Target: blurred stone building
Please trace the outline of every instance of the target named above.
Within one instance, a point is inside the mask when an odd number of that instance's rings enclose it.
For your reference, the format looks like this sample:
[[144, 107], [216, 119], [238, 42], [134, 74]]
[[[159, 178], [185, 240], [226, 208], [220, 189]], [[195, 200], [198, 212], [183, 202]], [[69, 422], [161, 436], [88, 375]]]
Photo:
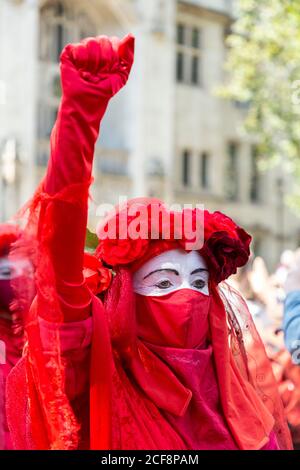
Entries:
[[49, 137], [56, 115], [60, 97], [59, 56], [64, 45], [92, 35], [105, 34], [121, 36], [131, 31], [136, 37], [136, 50], [135, 63], [128, 85], [111, 103], [101, 129], [101, 138], [97, 145], [95, 164], [94, 205], [100, 202], [116, 202], [119, 195], [137, 196], [144, 195], [160, 197], [170, 203], [204, 203], [208, 209], [224, 211], [241, 223], [254, 235], [254, 251], [263, 255], [270, 267], [274, 266], [283, 247], [295, 247], [299, 243], [300, 223], [282, 203], [287, 184], [282, 175], [273, 171], [263, 175], [258, 172], [255, 147], [240, 130], [244, 110], [238, 104], [225, 102], [216, 96], [215, 91], [224, 78], [223, 66], [226, 55], [225, 39], [233, 16], [231, 0], [0, 0], [0, 111], [1, 219], [9, 217], [30, 195], [45, 171], [49, 150]]

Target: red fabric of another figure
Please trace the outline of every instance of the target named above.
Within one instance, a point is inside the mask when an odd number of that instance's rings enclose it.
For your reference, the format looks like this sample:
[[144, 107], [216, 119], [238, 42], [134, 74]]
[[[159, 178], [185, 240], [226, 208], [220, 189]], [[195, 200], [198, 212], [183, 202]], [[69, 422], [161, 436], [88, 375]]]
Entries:
[[5, 394], [7, 377], [12, 369], [17, 363], [21, 357], [24, 344], [23, 331], [15, 332], [13, 326], [12, 319], [0, 318], [0, 450], [8, 450], [12, 448], [12, 443], [6, 419], [6, 413]]

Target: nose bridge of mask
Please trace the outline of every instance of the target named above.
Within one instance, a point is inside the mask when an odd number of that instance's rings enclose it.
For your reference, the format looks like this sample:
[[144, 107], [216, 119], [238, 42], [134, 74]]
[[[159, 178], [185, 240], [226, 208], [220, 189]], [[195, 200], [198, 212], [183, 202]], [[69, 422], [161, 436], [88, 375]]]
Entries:
[[194, 295], [190, 296], [188, 300], [188, 310], [190, 314], [185, 343], [185, 347], [190, 348], [194, 348], [201, 345], [206, 341], [209, 328], [209, 322], [208, 318], [210, 303], [210, 297], [202, 293], [199, 293], [199, 297], [195, 292]]

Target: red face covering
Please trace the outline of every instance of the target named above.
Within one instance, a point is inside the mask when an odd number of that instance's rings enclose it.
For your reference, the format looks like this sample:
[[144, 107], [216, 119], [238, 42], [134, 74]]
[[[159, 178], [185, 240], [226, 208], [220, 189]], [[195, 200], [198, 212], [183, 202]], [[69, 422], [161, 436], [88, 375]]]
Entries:
[[[92, 449], [110, 448], [111, 422], [109, 411], [111, 404], [111, 378], [109, 352], [104, 352], [104, 346], [110, 347], [110, 339], [105, 325], [106, 315], [110, 318], [110, 336], [113, 340], [114, 348], [121, 354], [130, 377], [161, 413], [161, 423], [154, 414], [153, 419], [159, 427], [164, 420], [163, 413], [167, 413], [172, 422], [186, 419], [188, 427], [196, 406], [206, 416], [207, 434], [211, 433], [212, 412], [205, 413], [206, 403], [197, 399], [198, 378], [198, 357], [203, 356], [212, 361], [209, 368], [211, 374], [207, 378], [208, 370], [204, 372], [205, 382], [202, 389], [210, 394], [212, 389], [217, 391], [218, 400], [215, 424], [221, 431], [221, 436], [232, 434], [238, 448], [243, 449], [258, 449], [264, 446], [268, 439], [274, 424], [273, 419], [264, 407], [252, 386], [238, 370], [229, 344], [227, 316], [223, 302], [215, 285], [210, 283], [210, 297], [186, 288], [160, 297], [144, 297], [133, 293], [130, 270], [120, 269], [114, 279], [105, 304], [105, 311], [94, 314], [95, 322], [92, 355], [94, 362], [92, 381], [91, 408], [91, 417], [93, 440]], [[151, 442], [155, 431], [144, 411], [145, 407], [132, 402], [133, 409], [138, 414], [141, 424], [145, 418]], [[142, 438], [140, 448], [149, 448], [149, 440], [147, 436]], [[178, 443], [170, 444], [169, 437], [165, 437], [165, 448], [177, 448]], [[104, 357], [107, 370], [97, 367], [100, 357]], [[153, 344], [179, 344], [178, 350]], [[221, 413], [228, 427], [224, 435], [224, 426], [219, 427]], [[186, 349], [181, 346], [187, 345], [203, 344], [202, 348]], [[115, 402], [114, 406], [117, 410], [122, 408], [123, 404]], [[209, 340], [210, 346], [206, 352], [205, 337]], [[161, 447], [164, 435], [158, 434]], [[199, 424], [205, 435], [203, 420]], [[189, 307], [183, 306], [188, 299]], [[95, 302], [99, 310], [101, 304]], [[103, 383], [108, 384], [103, 391]], [[94, 376], [101, 372], [100, 378]], [[131, 443], [135, 442], [134, 434]]]
[[208, 314], [210, 306], [210, 296], [204, 294], [190, 289], [181, 289], [162, 296], [143, 296], [136, 293], [136, 302], [137, 330], [139, 339], [159, 346], [189, 349], [198, 348], [205, 344], [208, 334]]

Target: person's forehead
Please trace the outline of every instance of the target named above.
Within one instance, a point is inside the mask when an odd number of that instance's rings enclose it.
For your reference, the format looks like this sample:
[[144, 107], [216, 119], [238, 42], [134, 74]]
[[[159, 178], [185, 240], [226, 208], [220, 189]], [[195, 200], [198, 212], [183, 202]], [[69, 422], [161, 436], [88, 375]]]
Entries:
[[174, 269], [180, 272], [187, 272], [191, 273], [193, 270], [201, 268], [207, 269], [206, 263], [203, 257], [196, 251], [187, 252], [179, 249], [175, 249], [164, 252], [157, 256], [147, 261], [134, 275], [145, 276], [153, 271], [161, 269]]

